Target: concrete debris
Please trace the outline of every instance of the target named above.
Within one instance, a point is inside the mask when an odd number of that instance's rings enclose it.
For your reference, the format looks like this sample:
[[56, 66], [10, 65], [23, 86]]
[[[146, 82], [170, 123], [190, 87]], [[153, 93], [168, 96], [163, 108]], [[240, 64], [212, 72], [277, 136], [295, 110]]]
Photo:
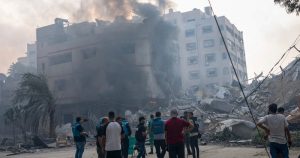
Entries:
[[297, 70], [293, 73], [292, 77], [294, 82], [295, 81], [300, 79], [299, 76], [299, 69], [297, 67]]
[[234, 106], [231, 104], [227, 102], [222, 100], [219, 100], [215, 99], [217, 100], [213, 100], [210, 105], [205, 106], [205, 109], [208, 110], [209, 110], [222, 113], [230, 113], [232, 111]]
[[34, 150], [28, 150], [21, 148], [17, 148], [11, 147], [6, 150], [12, 152], [12, 154], [5, 155], [7, 156], [10, 156], [22, 154], [27, 153], [33, 153], [36, 151]]
[[293, 123], [299, 123], [300, 121], [300, 107], [298, 107], [296, 108], [290, 112], [290, 113], [287, 117], [288, 122]]
[[217, 94], [216, 92], [216, 97], [220, 99], [224, 99], [225, 97], [230, 95], [230, 94], [229, 90], [224, 87], [219, 87]]
[[249, 113], [249, 108], [247, 107], [241, 106], [243, 107], [233, 109], [233, 113], [239, 116], [242, 116], [250, 114]]
[[67, 124], [59, 126], [56, 127], [55, 131], [57, 136], [60, 136], [73, 137], [71, 123], [67, 123]]
[[33, 143], [35, 147], [45, 148], [49, 148], [47, 144], [37, 136], [34, 136], [32, 139]]
[[67, 123], [67, 124], [59, 126], [57, 126], [55, 130], [57, 138], [56, 136], [56, 147], [62, 147], [71, 146], [73, 138], [71, 123]]
[[214, 99], [208, 98], [201, 100], [201, 104], [211, 104]]
[[[150, 114], [154, 114], [157, 111], [161, 111], [163, 119], [168, 119], [170, 116], [170, 110], [176, 108], [178, 111], [181, 118], [185, 111], [193, 112], [198, 122], [201, 122], [202, 134], [202, 140], [208, 143], [213, 142], [225, 142], [233, 144], [246, 144], [255, 143], [259, 144], [259, 141], [254, 140], [257, 138], [256, 127], [252, 120], [249, 109], [245, 102], [239, 87], [233, 86], [219, 86], [215, 85], [213, 86], [203, 88], [199, 87], [191, 89], [184, 93], [184, 95], [171, 98], [169, 102], [165, 102], [164, 104], [154, 101], [146, 105], [141, 106], [137, 111], [126, 110], [124, 114], [132, 127], [136, 127], [139, 116], [145, 116], [149, 118]], [[260, 85], [263, 74], [260, 74], [255, 77], [251, 84], [245, 85], [244, 89], [247, 96], [248, 103], [256, 120], [267, 114], [267, 106], [271, 103], [275, 103], [285, 108], [286, 112], [291, 112], [287, 119], [292, 123], [300, 121], [300, 107], [296, 107], [295, 101], [300, 92], [298, 89], [300, 81], [298, 70], [300, 70], [300, 62], [294, 66], [289, 65], [284, 71], [284, 75], [274, 75], [266, 79], [263, 84]], [[67, 124], [60, 127], [57, 127], [56, 132], [58, 136], [72, 137], [71, 128], [71, 124]], [[257, 88], [258, 84], [261, 87]]]
[[252, 139], [247, 139], [249, 140], [235, 140], [229, 141], [229, 143], [243, 145], [248, 145], [252, 143]]
[[255, 124], [249, 121], [242, 120], [236, 119], [231, 119], [227, 120], [220, 122], [220, 126], [218, 128], [217, 126], [216, 132], [220, 132], [224, 131], [225, 128], [228, 128], [232, 133], [240, 138], [245, 139], [251, 139], [255, 133]]
[[204, 123], [206, 124], [210, 124], [211, 122], [211, 120], [207, 119], [205, 119]]

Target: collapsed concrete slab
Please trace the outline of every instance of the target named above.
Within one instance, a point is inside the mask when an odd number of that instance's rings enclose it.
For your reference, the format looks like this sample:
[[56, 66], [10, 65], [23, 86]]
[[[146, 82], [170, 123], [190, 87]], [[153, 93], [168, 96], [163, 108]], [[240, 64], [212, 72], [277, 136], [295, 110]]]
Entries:
[[291, 110], [290, 116], [289, 114], [287, 117], [288, 122], [293, 123], [300, 123], [300, 107], [295, 108], [292, 112]]
[[216, 129], [216, 132], [221, 132], [226, 128], [227, 128], [235, 135], [242, 139], [251, 139], [255, 133], [255, 124], [249, 121], [237, 119], [230, 119], [220, 122], [220, 127], [219, 125]]
[[216, 112], [224, 113], [228, 113], [232, 112], [232, 111], [234, 107], [233, 105], [228, 103], [229, 102], [222, 101], [224, 100], [214, 99], [216, 100], [213, 100], [212, 99], [211, 104], [205, 106], [205, 109], [208, 110]]

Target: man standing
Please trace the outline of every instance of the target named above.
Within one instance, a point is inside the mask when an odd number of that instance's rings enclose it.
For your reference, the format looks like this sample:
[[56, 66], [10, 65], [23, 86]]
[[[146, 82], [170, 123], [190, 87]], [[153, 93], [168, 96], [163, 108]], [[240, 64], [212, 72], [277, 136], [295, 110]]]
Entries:
[[139, 123], [137, 127], [137, 132], [136, 130], [135, 137], [137, 142], [136, 144], [138, 148], [138, 153], [137, 158], [145, 158], [146, 153], [145, 144], [147, 134], [146, 132], [145, 121], [145, 117], [140, 117], [139, 119]]
[[153, 154], [153, 150], [154, 140], [154, 135], [151, 129], [153, 120], [154, 120], [154, 116], [152, 113], [150, 116], [150, 121], [148, 123], [149, 139], [150, 146], [150, 150], [149, 154]]
[[123, 118], [122, 121], [122, 129], [123, 127], [125, 137], [124, 138], [122, 144], [122, 150], [123, 158], [128, 158], [129, 144], [129, 137], [130, 137], [132, 133], [131, 128], [128, 121], [127, 122], [126, 118]]
[[113, 112], [109, 112], [108, 116], [109, 118], [109, 122], [105, 127], [105, 144], [106, 158], [122, 158], [121, 149], [121, 140], [123, 136], [124, 132], [121, 126], [118, 122], [115, 121], [115, 113]]
[[156, 112], [155, 117], [157, 117], [153, 120], [151, 128], [151, 132], [153, 133], [154, 137], [154, 144], [157, 156], [157, 158], [164, 158], [166, 151], [165, 134], [164, 129], [165, 124], [163, 120], [161, 118], [161, 114], [160, 112]]
[[[184, 130], [184, 141], [188, 155], [192, 155], [191, 149], [190, 146], [190, 141], [189, 136], [190, 138], [189, 134], [190, 134], [188, 130]], [[186, 121], [188, 121], [188, 111], [184, 111], [184, 116], [182, 118]]]
[[109, 121], [110, 120], [106, 117], [102, 117], [104, 118], [101, 118], [99, 126], [98, 125], [96, 129], [97, 131], [97, 141], [96, 146], [97, 144], [97, 150], [98, 158], [105, 158], [105, 150], [104, 146], [101, 146], [101, 145], [103, 141], [102, 142], [105, 133], [104, 129], [107, 124]]
[[168, 146], [169, 156], [171, 158], [184, 158], [184, 140], [183, 131], [186, 127], [189, 132], [193, 127], [194, 126], [190, 123], [182, 119], [178, 118], [177, 119], [178, 113], [176, 109], [173, 110], [171, 110], [171, 118], [166, 122], [165, 127], [166, 141]]
[[284, 115], [285, 109], [283, 107], [279, 107], [277, 110], [277, 113], [280, 114]]
[[122, 157], [124, 158], [128, 158], [129, 142], [129, 137], [131, 134], [131, 129], [128, 122], [125, 118], [119, 117], [115, 120], [122, 126], [122, 128], [124, 132], [124, 137], [123, 137], [121, 142], [122, 146], [121, 144], [122, 152]]
[[82, 123], [86, 121], [88, 120], [86, 120], [81, 117], [77, 117], [76, 119], [76, 123], [72, 125], [72, 131], [74, 139], [74, 141], [76, 145], [76, 149], [75, 158], [82, 158], [83, 152], [84, 152], [84, 148], [86, 143], [86, 137], [88, 136], [86, 132], [84, 132], [84, 128], [82, 127]]
[[198, 143], [199, 133], [199, 124], [197, 122], [197, 117], [196, 119], [193, 115], [193, 112], [189, 112], [188, 117], [189, 118], [189, 122], [193, 124], [194, 126], [194, 127], [191, 131], [189, 135], [190, 142], [190, 146], [192, 151], [193, 158], [199, 158], [199, 147]]
[[[270, 105], [269, 106], [269, 114], [262, 119], [258, 122], [257, 126], [263, 129], [268, 136], [268, 139], [270, 143], [270, 151], [272, 158], [277, 158], [278, 154], [278, 153], [282, 153], [283, 157], [285, 158], [289, 158], [289, 153], [288, 144], [291, 145], [291, 137], [288, 128], [288, 124], [285, 118], [282, 114], [276, 114], [277, 110], [277, 106], [276, 104], [272, 104]], [[286, 134], [287, 136], [289, 138], [286, 138]]]

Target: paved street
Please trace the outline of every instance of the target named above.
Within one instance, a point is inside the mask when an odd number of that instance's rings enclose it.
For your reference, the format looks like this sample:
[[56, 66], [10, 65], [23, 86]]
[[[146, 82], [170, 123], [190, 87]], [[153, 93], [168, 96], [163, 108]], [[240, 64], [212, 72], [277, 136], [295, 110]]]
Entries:
[[[220, 157], [229, 158], [254, 158], [252, 157], [259, 158], [267, 158], [266, 154], [262, 148], [253, 148], [247, 147], [249, 148], [239, 147], [229, 147], [213, 146], [207, 145], [209, 146], [201, 146], [201, 158], [222, 158]], [[74, 148], [62, 148], [60, 149], [41, 150], [35, 153], [29, 154], [24, 154], [12, 156], [8, 156], [11, 158], [73, 158], [74, 152]], [[84, 158], [97, 158], [97, 155], [94, 147], [88, 147], [85, 152], [84, 154]], [[290, 157], [293, 158], [297, 158], [297, 153], [300, 154], [300, 150], [299, 148], [295, 148], [291, 150], [291, 154]], [[7, 153], [0, 153], [0, 157], [3, 158], [7, 157]], [[154, 158], [157, 156], [153, 155], [148, 155], [147, 158]]]

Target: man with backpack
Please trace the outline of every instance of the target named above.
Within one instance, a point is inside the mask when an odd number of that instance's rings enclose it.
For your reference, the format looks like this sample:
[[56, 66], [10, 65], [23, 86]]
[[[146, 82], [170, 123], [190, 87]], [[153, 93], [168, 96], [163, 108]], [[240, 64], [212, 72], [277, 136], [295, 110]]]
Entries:
[[157, 156], [157, 158], [164, 158], [166, 151], [165, 134], [164, 129], [165, 124], [163, 120], [161, 118], [161, 114], [160, 112], [156, 112], [155, 116], [156, 118], [152, 121], [151, 132], [153, 133], [154, 137], [154, 144]]
[[145, 144], [146, 138], [147, 136], [145, 124], [145, 117], [140, 117], [139, 119], [139, 123], [137, 127], [137, 132], [136, 130], [135, 137], [137, 142], [136, 143], [138, 149], [138, 153], [137, 158], [145, 158], [146, 153]]
[[81, 118], [83, 117], [78, 117], [77, 116], [76, 121], [72, 126], [72, 130], [74, 141], [76, 145], [76, 149], [75, 158], [82, 158], [82, 157], [84, 150], [86, 142], [86, 137], [88, 137], [88, 135], [85, 131], [84, 133], [84, 128], [82, 127], [82, 123], [87, 121], [88, 120]]
[[122, 151], [122, 157], [124, 158], [128, 158], [129, 142], [129, 136], [130, 136], [132, 132], [130, 126], [128, 122], [125, 118], [118, 117], [116, 121], [122, 126], [124, 133], [124, 137], [122, 139], [122, 143], [121, 141], [122, 145], [121, 144]]
[[194, 125], [194, 127], [190, 132], [189, 137], [190, 141], [190, 145], [192, 152], [193, 158], [199, 158], [199, 153], [200, 155], [199, 150], [198, 142], [199, 134], [199, 124], [197, 122], [197, 117], [196, 119], [193, 115], [193, 112], [189, 112], [189, 119], [190, 123]]

